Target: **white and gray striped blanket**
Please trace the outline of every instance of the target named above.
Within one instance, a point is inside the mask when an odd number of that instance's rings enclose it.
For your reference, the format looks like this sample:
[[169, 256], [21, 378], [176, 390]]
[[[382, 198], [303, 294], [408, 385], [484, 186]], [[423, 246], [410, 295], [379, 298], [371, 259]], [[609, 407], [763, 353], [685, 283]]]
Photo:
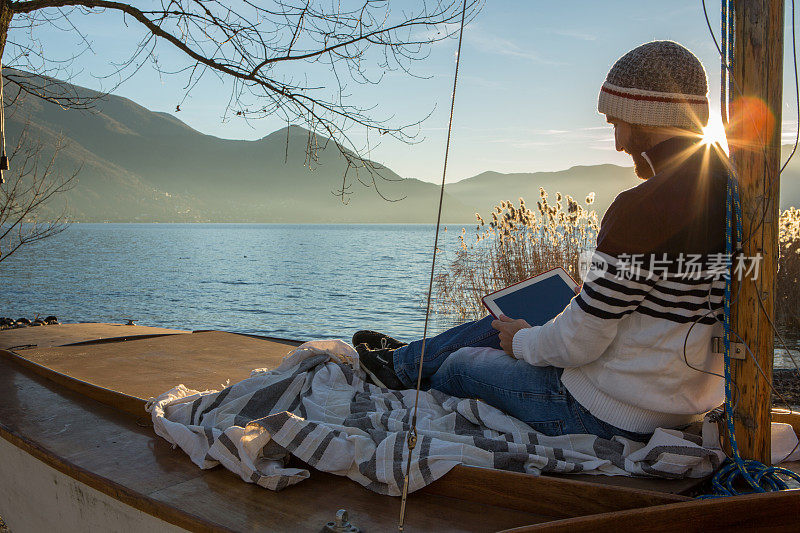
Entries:
[[[179, 385], [147, 403], [157, 434], [186, 452], [199, 468], [211, 468], [220, 464], [248, 481], [276, 491], [309, 478], [309, 469], [287, 467], [287, 460], [293, 455], [316, 469], [348, 477], [376, 492], [389, 495], [401, 495], [408, 453], [407, 441], [416, 391], [390, 391], [367, 383], [357, 363], [357, 352], [341, 341], [316, 341], [304, 344], [288, 354], [278, 368], [254, 370], [251, 377], [218, 391], [199, 392]], [[478, 400], [455, 398], [433, 390], [419, 393], [418, 440], [412, 454], [409, 488], [411, 492], [433, 482], [458, 464], [534, 473], [589, 473], [613, 475], [642, 475], [668, 478], [701, 477], [711, 473], [724, 457], [718, 449], [701, 446], [700, 438], [672, 430], [658, 430], [647, 445], [620, 438], [606, 440], [590, 435], [568, 435], [551, 437], [535, 432], [530, 426]]]

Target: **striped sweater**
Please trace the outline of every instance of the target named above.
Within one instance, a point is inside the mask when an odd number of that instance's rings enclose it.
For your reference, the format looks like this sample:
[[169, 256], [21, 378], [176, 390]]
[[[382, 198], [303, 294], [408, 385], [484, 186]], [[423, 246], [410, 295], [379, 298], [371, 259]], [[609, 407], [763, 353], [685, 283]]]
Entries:
[[721, 321], [725, 266], [724, 248], [726, 175], [724, 164], [713, 148], [685, 138], [674, 137], [643, 153], [656, 175], [641, 184], [618, 195], [602, 220], [592, 264], [581, 290], [562, 313], [546, 324], [518, 331], [513, 340], [514, 356], [535, 365], [563, 367], [562, 382], [576, 400], [597, 418], [625, 430], [649, 434], [658, 427], [674, 427], [689, 423], [723, 402], [723, 379], [705, 372], [722, 373], [722, 357], [712, 353], [712, 337], [722, 335]]

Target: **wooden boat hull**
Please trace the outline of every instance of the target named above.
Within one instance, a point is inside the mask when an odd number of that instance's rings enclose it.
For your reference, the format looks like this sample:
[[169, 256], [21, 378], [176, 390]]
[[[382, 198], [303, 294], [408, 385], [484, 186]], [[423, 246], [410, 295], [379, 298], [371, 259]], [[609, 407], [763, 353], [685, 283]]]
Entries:
[[[226, 378], [241, 380], [252, 367], [271, 366], [297, 342], [261, 339], [219, 332], [149, 336], [125, 333], [124, 338], [49, 348], [46, 343], [12, 352], [2, 350], [5, 331], [0, 334], [0, 454], [13, 460], [0, 461], [0, 474], [10, 482], [0, 489], [0, 512], [12, 531], [76, 530], [161, 531], [239, 531], [256, 529], [274, 531], [318, 531], [341, 508], [347, 508], [353, 522], [365, 531], [395, 530], [400, 501], [375, 494], [346, 479], [314, 470], [310, 479], [277, 494], [245, 482], [224, 469], [199, 470], [184, 454], [153, 434], [142, 398], [176, 384], [176, 371], [184, 374], [188, 386], [215, 387]], [[410, 496], [407, 519], [409, 531], [567, 530], [573, 528], [608, 530], [668, 515], [672, 510], [688, 517], [709, 504], [678, 495], [690, 484], [597, 477], [588, 482], [569, 477], [538, 476], [459, 466], [437, 482]], [[750, 504], [763, 511], [772, 502], [800, 507], [800, 493], [769, 495]], [[713, 508], [713, 514], [730, 519], [737, 516], [737, 499], [727, 499]], [[769, 521], [772, 527], [794, 526], [797, 516]], [[695, 531], [692, 523], [680, 527]]]
[[800, 528], [800, 495], [795, 490], [778, 493], [757, 494], [680, 503], [566, 519], [506, 530], [501, 533], [591, 533], [629, 531], [664, 532], [717, 532], [744, 531], [797, 532]]
[[0, 480], [0, 516], [5, 517], [8, 527], [15, 533], [54, 531], [72, 532], [85, 531], [117, 531], [122, 533], [155, 532], [176, 532], [185, 530], [122, 502], [50, 466], [27, 451], [4, 438], [0, 438]]

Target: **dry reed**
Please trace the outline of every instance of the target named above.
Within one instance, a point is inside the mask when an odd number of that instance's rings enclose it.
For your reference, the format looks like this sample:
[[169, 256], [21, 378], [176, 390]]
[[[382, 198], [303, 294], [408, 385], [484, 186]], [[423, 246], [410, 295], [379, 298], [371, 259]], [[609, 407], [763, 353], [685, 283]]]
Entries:
[[792, 208], [782, 212], [779, 219], [779, 246], [778, 273], [776, 280], [775, 315], [777, 324], [781, 327], [796, 331], [800, 326], [800, 210]]
[[459, 248], [449, 265], [436, 275], [436, 311], [447, 320], [455, 322], [476, 319], [487, 314], [480, 299], [487, 294], [555, 267], [563, 267], [576, 280], [580, 281], [579, 262], [581, 252], [594, 247], [598, 227], [597, 214], [588, 208], [594, 201], [594, 192], [586, 196], [586, 208], [571, 197], [556, 193], [555, 202], [549, 202], [547, 192], [540, 187], [540, 198], [537, 204], [537, 214], [528, 208], [522, 197], [517, 208], [510, 200], [494, 207], [488, 220], [476, 213], [477, 223], [474, 239], [467, 243], [466, 228], [462, 228]]

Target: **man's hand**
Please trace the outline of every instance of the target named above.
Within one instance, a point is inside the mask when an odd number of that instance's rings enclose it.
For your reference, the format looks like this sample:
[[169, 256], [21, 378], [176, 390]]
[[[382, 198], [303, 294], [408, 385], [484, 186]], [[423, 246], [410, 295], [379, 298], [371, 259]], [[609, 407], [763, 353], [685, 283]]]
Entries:
[[491, 324], [493, 328], [499, 331], [500, 344], [504, 351], [509, 355], [514, 356], [513, 349], [513, 338], [516, 332], [522, 329], [531, 327], [525, 320], [519, 319], [512, 319], [504, 315], [501, 315], [498, 320], [494, 320]]

